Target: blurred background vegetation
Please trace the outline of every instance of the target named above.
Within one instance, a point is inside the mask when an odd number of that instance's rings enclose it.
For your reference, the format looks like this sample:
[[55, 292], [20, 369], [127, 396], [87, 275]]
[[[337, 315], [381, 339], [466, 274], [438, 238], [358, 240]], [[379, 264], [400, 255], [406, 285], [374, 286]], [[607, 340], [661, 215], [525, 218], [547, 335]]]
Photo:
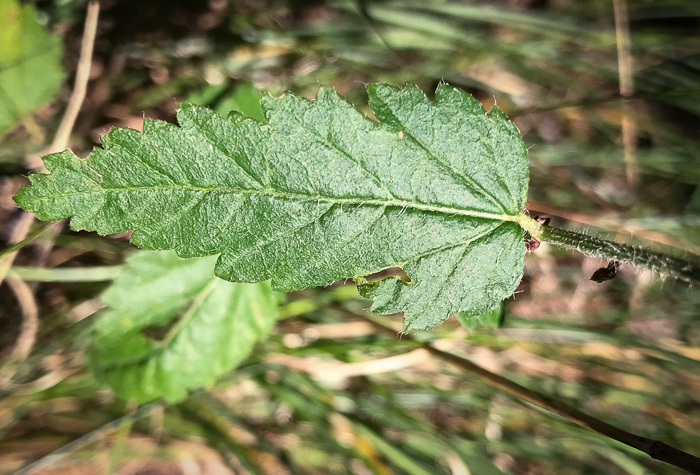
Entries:
[[[473, 93], [487, 109], [496, 103], [516, 122], [530, 150], [531, 178], [528, 209], [563, 225], [685, 256], [700, 252], [700, 3], [692, 0], [500, 0], [494, 1], [386, 0], [255, 0], [163, 1], [106, 0], [102, 3], [86, 99], [68, 144], [83, 158], [111, 127], [140, 128], [144, 117], [173, 121], [178, 102], [203, 103], [222, 113], [235, 109], [262, 120], [256, 97], [258, 89], [277, 95], [289, 89], [313, 99], [319, 85], [331, 85], [367, 114], [366, 83], [414, 83], [429, 92], [442, 80]], [[66, 282], [50, 270], [67, 266], [90, 277], [91, 267], [120, 265], [133, 250], [126, 236], [101, 237], [34, 221], [28, 236], [44, 232], [20, 250], [13, 264], [44, 268], [43, 282], [27, 282], [29, 301], [18, 300], [7, 281], [0, 288], [0, 357], [6, 358], [0, 374], [0, 473], [37, 473], [204, 474], [227, 473], [314, 474], [489, 474], [681, 473], [637, 452], [503, 394], [470, 375], [440, 362], [400, 337], [400, 317], [384, 319], [397, 328], [396, 339], [381, 334], [363, 318], [368, 305], [348, 282], [286, 295], [273, 336], [260, 344], [242, 365], [208, 390], [196, 390], [184, 403], [137, 406], [118, 399], [85, 369], [83, 358], [91, 327], [101, 308], [99, 296], [110, 282]], [[603, 262], [543, 246], [527, 257], [523, 284], [500, 312], [469, 326], [454, 320], [418, 336], [539, 391], [558, 397], [621, 428], [700, 454], [700, 294], [696, 289], [624, 266], [615, 280], [598, 285], [587, 279]], [[11, 62], [21, 43], [6, 24], [0, 32], [0, 207], [0, 239], [8, 249], [22, 215], [11, 199], [54, 136], [71, 92], [83, 33], [85, 0], [22, 2], [50, 34], [35, 48], [36, 73], [16, 90], [9, 90]], [[35, 343], [19, 361], [12, 359], [32, 304], [39, 319]], [[16, 1], [0, 0], [0, 10]]]

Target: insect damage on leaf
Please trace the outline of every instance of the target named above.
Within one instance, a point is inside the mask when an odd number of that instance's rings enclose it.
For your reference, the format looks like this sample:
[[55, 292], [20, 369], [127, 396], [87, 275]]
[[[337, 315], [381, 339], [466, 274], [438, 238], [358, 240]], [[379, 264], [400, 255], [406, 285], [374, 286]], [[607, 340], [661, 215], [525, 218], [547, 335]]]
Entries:
[[[357, 277], [361, 294], [373, 300], [372, 310], [381, 313], [404, 312], [405, 329], [428, 329], [460, 311], [468, 315], [480, 315], [510, 296], [521, 279], [525, 249], [521, 227], [531, 230], [540, 225], [520, 214], [526, 198], [528, 179], [527, 151], [516, 127], [496, 107], [487, 113], [471, 95], [444, 84], [437, 87], [434, 104], [414, 85], [400, 89], [382, 84], [368, 86], [370, 105], [379, 123], [372, 121], [329, 88], [320, 88], [315, 102], [290, 93], [281, 98], [262, 97], [267, 123], [261, 123], [233, 112], [227, 119], [204, 108], [184, 103], [177, 112], [179, 126], [145, 119], [143, 133], [128, 129], [116, 129], [102, 137], [102, 145], [83, 161], [69, 151], [44, 157], [50, 175], [31, 175], [32, 186], [22, 188], [14, 199], [23, 208], [48, 221], [71, 217], [71, 227], [109, 234], [135, 229], [131, 242], [145, 249], [173, 249], [183, 258], [219, 254], [215, 275], [234, 282], [257, 282], [272, 278], [273, 289], [289, 291], [327, 284], [348, 277]], [[402, 267], [413, 283], [391, 277], [369, 284], [362, 277], [390, 267]]]

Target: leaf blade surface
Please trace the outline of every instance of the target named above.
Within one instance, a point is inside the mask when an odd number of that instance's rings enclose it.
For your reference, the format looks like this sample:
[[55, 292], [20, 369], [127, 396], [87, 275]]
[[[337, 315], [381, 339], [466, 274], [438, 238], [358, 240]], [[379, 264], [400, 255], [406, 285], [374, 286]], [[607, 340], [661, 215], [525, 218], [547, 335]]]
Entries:
[[[234, 113], [225, 119], [205, 108], [184, 104], [178, 111], [179, 126], [146, 120], [143, 133], [125, 129], [111, 131], [86, 162], [67, 152], [44, 158], [51, 175], [32, 175], [33, 186], [20, 190], [15, 201], [45, 220], [72, 216], [71, 227], [107, 234], [135, 229], [131, 242], [146, 249], [175, 249], [183, 258], [221, 253], [214, 270], [219, 277], [236, 282], [256, 282], [272, 278], [273, 289], [287, 291], [327, 284], [343, 278], [357, 277], [363, 294], [375, 300], [375, 312], [405, 312], [406, 328], [425, 329], [460, 311], [483, 313], [511, 294], [521, 277], [525, 251], [519, 226], [514, 222], [526, 198], [528, 169], [525, 147], [516, 129], [497, 108], [488, 113], [468, 94], [445, 85], [438, 86], [434, 105], [416, 87], [397, 88], [379, 85], [369, 87], [370, 102], [381, 123], [373, 122], [329, 88], [321, 88], [315, 102], [288, 93], [283, 99], [263, 98], [262, 103], [268, 122], [263, 124]], [[366, 284], [360, 277], [391, 267], [403, 267], [413, 283], [390, 280]]]

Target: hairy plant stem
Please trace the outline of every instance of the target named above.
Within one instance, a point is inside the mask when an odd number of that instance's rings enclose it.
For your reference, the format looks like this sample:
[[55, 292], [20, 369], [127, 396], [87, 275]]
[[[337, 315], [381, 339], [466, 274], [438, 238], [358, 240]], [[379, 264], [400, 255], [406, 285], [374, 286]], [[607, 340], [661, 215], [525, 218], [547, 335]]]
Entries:
[[[425, 348], [429, 353], [438, 358], [476, 376], [490, 385], [522, 400], [558, 415], [576, 424], [584, 427], [643, 452], [653, 458], [686, 470], [692, 473], [700, 473], [700, 458], [659, 441], [654, 440], [631, 433], [590, 415], [571, 405], [559, 399], [529, 389], [500, 375], [491, 372], [479, 366], [467, 359], [450, 352], [440, 350], [427, 341], [421, 341], [404, 333], [401, 339], [413, 341], [419, 346]], [[392, 338], [396, 338], [396, 330], [383, 322], [380, 318], [373, 315], [359, 315], [365, 320]]]
[[696, 256], [689, 259], [684, 259], [631, 246], [590, 236], [585, 234], [548, 226], [542, 226], [536, 238], [563, 248], [577, 251], [587, 256], [603, 258], [647, 269], [685, 281], [692, 284], [700, 284], [700, 262]]

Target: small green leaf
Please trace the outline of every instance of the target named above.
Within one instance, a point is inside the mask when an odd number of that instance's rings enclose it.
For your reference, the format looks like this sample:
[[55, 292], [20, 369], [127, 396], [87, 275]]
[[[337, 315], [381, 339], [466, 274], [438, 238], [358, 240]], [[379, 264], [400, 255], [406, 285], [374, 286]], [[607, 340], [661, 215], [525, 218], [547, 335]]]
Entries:
[[58, 91], [63, 78], [61, 63], [62, 52], [60, 40], [51, 36], [39, 23], [34, 8], [30, 5], [21, 5], [15, 0], [0, 0], [0, 136], [4, 135], [23, 119], [53, 98]]
[[[109, 234], [135, 229], [131, 242], [146, 249], [175, 249], [183, 258], [219, 254], [214, 273], [232, 282], [254, 282], [271, 279], [274, 290], [292, 291], [354, 277], [359, 281], [361, 294], [374, 300], [373, 311], [384, 313], [404, 312], [406, 329], [421, 329], [433, 326], [462, 310], [472, 316], [484, 313], [512, 294], [522, 275], [525, 249], [521, 227], [532, 221], [519, 214], [527, 197], [528, 171], [526, 149], [516, 128], [496, 107], [489, 113], [469, 94], [444, 84], [438, 87], [435, 105], [416, 87], [369, 86], [371, 106], [380, 123], [368, 119], [329, 88], [320, 88], [316, 102], [288, 94], [278, 100], [265, 96], [261, 102], [268, 121], [265, 125], [236, 113], [225, 119], [206, 108], [185, 104], [179, 108], [177, 126], [153, 120], [144, 120], [144, 133], [120, 128], [102, 137], [103, 149], [97, 149], [84, 161], [67, 151], [43, 159], [50, 175], [31, 175], [33, 185], [20, 190], [14, 200], [45, 221], [72, 217], [71, 227]], [[362, 277], [390, 267], [403, 267], [412, 282], [391, 278], [369, 284]]]
[[226, 114], [232, 111], [237, 111], [249, 117], [260, 121], [264, 121], [264, 114], [260, 102], [262, 92], [258, 90], [250, 83], [245, 83], [239, 84], [234, 87], [227, 82], [221, 84], [209, 86], [198, 92], [191, 94], [186, 98], [186, 102], [206, 106], [220, 114]]
[[462, 326], [471, 330], [478, 328], [498, 328], [503, 312], [503, 304], [501, 304], [489, 311], [480, 315], [472, 316], [468, 315], [463, 312], [460, 312], [456, 315], [457, 319]]
[[216, 278], [211, 271], [216, 258], [180, 259], [173, 251], [161, 252], [139, 252], [129, 258], [126, 269], [101, 297], [108, 308], [95, 323], [95, 336], [88, 358], [88, 364], [97, 378], [105, 382], [122, 398], [144, 402], [163, 397], [171, 402], [181, 400], [190, 388], [209, 386], [219, 377], [233, 368], [247, 357], [255, 343], [265, 338], [273, 329], [277, 316], [277, 298], [267, 282], [254, 284], [235, 284]]

